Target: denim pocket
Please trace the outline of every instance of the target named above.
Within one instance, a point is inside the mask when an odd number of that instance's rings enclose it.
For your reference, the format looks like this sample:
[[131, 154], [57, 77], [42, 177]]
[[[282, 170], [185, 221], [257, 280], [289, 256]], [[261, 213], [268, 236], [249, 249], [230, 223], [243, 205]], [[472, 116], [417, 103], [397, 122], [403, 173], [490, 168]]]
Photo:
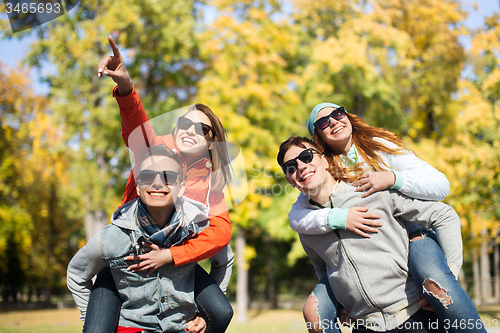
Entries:
[[132, 263], [130, 263], [125, 260], [124, 261], [124, 257], [122, 257], [118, 258], [110, 259], [109, 262], [110, 268], [116, 268], [120, 269], [121, 268], [125, 268], [125, 269]]

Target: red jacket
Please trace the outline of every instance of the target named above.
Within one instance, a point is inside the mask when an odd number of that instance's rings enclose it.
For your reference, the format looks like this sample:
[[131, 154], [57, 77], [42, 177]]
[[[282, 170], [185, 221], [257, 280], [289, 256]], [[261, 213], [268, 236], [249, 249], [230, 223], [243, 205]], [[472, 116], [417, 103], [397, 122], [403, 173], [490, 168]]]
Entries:
[[[170, 249], [175, 265], [181, 265], [196, 262], [210, 257], [228, 245], [232, 234], [232, 227], [230, 223], [229, 216], [222, 191], [218, 190], [211, 190], [208, 199], [207, 195], [209, 185], [210, 167], [209, 160], [205, 158], [186, 167], [186, 187], [184, 195], [200, 202], [207, 204], [207, 198], [210, 207], [209, 216], [210, 226], [206, 228], [195, 238], [189, 240], [178, 246], [171, 247]], [[130, 94], [124, 97], [117, 96], [117, 86], [112, 93], [119, 105], [121, 117], [121, 131], [125, 144], [134, 151], [133, 146], [138, 144], [136, 140], [129, 142], [129, 135], [134, 131], [144, 138], [143, 134], [154, 133], [148, 125], [142, 126], [142, 133], [133, 130], [149, 121], [139, 96], [134, 87]], [[134, 170], [132, 170], [128, 179], [122, 203], [128, 202], [138, 197], [135, 183]], [[177, 151], [171, 134], [162, 136], [149, 135], [149, 145], [163, 144], [173, 150]]]

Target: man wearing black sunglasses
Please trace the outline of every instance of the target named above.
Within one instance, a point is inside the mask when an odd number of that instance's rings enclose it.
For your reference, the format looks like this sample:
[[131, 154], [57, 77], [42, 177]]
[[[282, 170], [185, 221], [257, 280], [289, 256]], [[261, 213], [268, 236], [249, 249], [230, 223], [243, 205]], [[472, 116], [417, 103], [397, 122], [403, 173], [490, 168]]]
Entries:
[[68, 267], [68, 286], [81, 313], [81, 319], [85, 318], [93, 277], [106, 266], [110, 267], [116, 287], [122, 302], [118, 330], [124, 327], [135, 328], [139, 331], [184, 331], [199, 332], [206, 327], [206, 323], [197, 313], [194, 297], [195, 263], [178, 266], [162, 263], [170, 247], [179, 244], [196, 235], [208, 226], [208, 208], [201, 203], [182, 196], [184, 189], [184, 167], [176, 153], [162, 145], [150, 148], [140, 160], [136, 187], [139, 198], [120, 207], [112, 216], [112, 224], [103, 228], [74, 256]]
[[[374, 230], [369, 239], [348, 231], [337, 229], [325, 234], [315, 235], [299, 234], [303, 247], [310, 258], [319, 279], [326, 277], [332, 289], [336, 300], [329, 312], [341, 314], [341, 306], [350, 312], [349, 316], [356, 320], [352, 333], [377, 331], [406, 332], [445, 332], [441, 328], [434, 330], [438, 325], [436, 313], [425, 311], [419, 305], [419, 289], [409, 274], [408, 261], [408, 242], [407, 221], [413, 222], [435, 231], [447, 259], [441, 264], [449, 267], [448, 273], [457, 276], [462, 262], [462, 246], [459, 217], [452, 208], [440, 202], [424, 201], [409, 198], [393, 190], [379, 191], [365, 198], [351, 186], [334, 178], [329, 172], [329, 164], [314, 142], [306, 138], [294, 136], [280, 145], [278, 161], [291, 185], [308, 196], [310, 209], [356, 206], [368, 206], [374, 215], [380, 217], [383, 226]], [[452, 288], [438, 280], [432, 286], [440, 286], [434, 290], [428, 290], [429, 294], [436, 293], [436, 297], [429, 297], [433, 308], [459, 306], [469, 298], [455, 279], [457, 285]], [[319, 322], [327, 332], [340, 332], [333, 321], [323, 322], [319, 316], [315, 289], [304, 306], [304, 315], [315, 333], [320, 327], [312, 323]], [[472, 317], [479, 319], [477, 312]]]

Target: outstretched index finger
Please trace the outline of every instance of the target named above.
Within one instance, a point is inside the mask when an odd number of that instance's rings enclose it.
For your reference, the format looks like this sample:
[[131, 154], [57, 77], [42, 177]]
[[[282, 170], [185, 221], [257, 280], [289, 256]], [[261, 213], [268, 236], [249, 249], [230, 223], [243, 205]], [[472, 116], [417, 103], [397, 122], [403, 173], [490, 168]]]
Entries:
[[113, 51], [113, 55], [116, 57], [121, 58], [121, 55], [119, 50], [114, 41], [112, 36], [110, 34], [108, 37], [108, 40]]

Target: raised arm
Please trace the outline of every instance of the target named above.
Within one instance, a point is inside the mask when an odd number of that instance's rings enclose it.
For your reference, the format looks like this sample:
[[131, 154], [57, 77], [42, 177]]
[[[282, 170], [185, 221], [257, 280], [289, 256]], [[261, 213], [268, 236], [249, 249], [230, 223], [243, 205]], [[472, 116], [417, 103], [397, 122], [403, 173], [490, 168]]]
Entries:
[[[122, 128], [121, 127], [122, 136], [126, 145], [134, 151], [141, 150], [147, 141], [149, 145], [154, 144], [154, 132], [151, 128], [148, 122], [148, 118], [146, 114], [139, 96], [135, 90], [121, 54], [112, 37], [108, 35], [108, 40], [113, 52], [113, 56], [107, 56], [100, 61], [98, 67], [98, 77], [107, 76], [112, 78], [117, 85], [113, 91], [113, 96], [117, 99], [120, 109]], [[135, 131], [139, 131], [135, 134], [134, 141], [138, 141], [138, 147], [131, 146], [129, 143], [129, 136]], [[145, 127], [141, 130], [140, 126]], [[141, 136], [146, 135], [145, 139]]]
[[[152, 145], [163, 143], [172, 148], [166, 143], [169, 136], [155, 136], [150, 124], [139, 95], [133, 87], [122, 57], [111, 36], [107, 38], [113, 51], [113, 56], [105, 57], [99, 64], [98, 77], [103, 74], [112, 78], [117, 84], [113, 91], [113, 95], [116, 99], [120, 109], [122, 137], [125, 143], [133, 152], [142, 149], [147, 145]], [[220, 194], [214, 193], [211, 197], [213, 201], [209, 216], [210, 226], [206, 228], [195, 238], [189, 240], [181, 245], [173, 247], [163, 253], [168, 253], [169, 258], [162, 258], [163, 262], [179, 265], [200, 261], [211, 257], [228, 245], [232, 234], [232, 228], [222, 192]], [[122, 202], [124, 204], [138, 197], [136, 192], [133, 172], [130, 172]], [[232, 266], [232, 261], [226, 265]]]

